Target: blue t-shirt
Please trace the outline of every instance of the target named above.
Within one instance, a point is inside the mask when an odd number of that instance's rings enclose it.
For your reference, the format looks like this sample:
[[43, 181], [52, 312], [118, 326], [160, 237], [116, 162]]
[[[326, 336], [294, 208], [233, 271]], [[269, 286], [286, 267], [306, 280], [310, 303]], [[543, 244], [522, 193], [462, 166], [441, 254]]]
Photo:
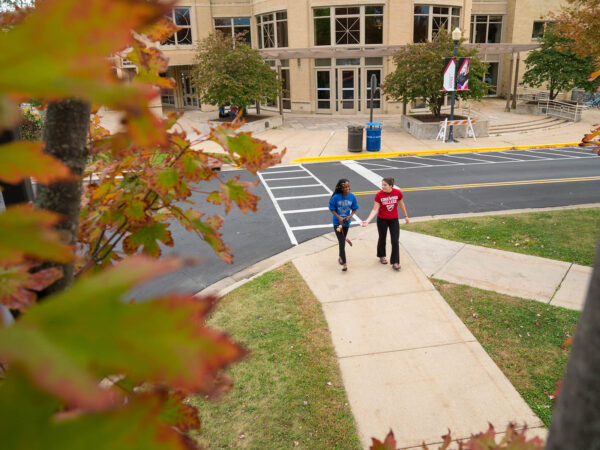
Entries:
[[[336, 211], [339, 216], [344, 217], [349, 217], [353, 210], [358, 210], [359, 208], [357, 201], [354, 194], [350, 193], [345, 198], [342, 193], [337, 193], [330, 198], [329, 205], [329, 211]], [[332, 215], [333, 223], [334, 226], [339, 226], [340, 224], [338, 218], [334, 215]], [[345, 226], [349, 226], [349, 223], [342, 225]]]

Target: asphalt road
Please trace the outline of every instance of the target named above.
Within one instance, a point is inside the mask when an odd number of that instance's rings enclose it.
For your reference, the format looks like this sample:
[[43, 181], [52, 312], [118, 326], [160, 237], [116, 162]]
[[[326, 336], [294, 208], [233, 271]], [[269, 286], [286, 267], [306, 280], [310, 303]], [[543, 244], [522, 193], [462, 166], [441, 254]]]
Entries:
[[[280, 166], [262, 171], [257, 178], [244, 171], [227, 171], [220, 174], [223, 179], [238, 176], [247, 181], [261, 180], [253, 192], [261, 197], [258, 212], [245, 215], [234, 209], [227, 216], [222, 231], [226, 244], [233, 249], [235, 256], [233, 265], [221, 261], [204, 241], [175, 224], [171, 226], [176, 247], [164, 249], [164, 254], [176, 254], [201, 258], [201, 264], [161, 278], [145, 285], [134, 292], [136, 299], [168, 292], [197, 292], [209, 285], [296, 244], [332, 231], [331, 215], [327, 208], [328, 200], [338, 179], [348, 178], [359, 203], [358, 218], [363, 219], [368, 215], [382, 177], [391, 175], [402, 190], [410, 217], [595, 203], [600, 202], [600, 158], [586, 150], [575, 147], [571, 148], [384, 158]], [[224, 208], [206, 203], [203, 196], [196, 194], [193, 198], [198, 209], [208, 214], [224, 215]]]

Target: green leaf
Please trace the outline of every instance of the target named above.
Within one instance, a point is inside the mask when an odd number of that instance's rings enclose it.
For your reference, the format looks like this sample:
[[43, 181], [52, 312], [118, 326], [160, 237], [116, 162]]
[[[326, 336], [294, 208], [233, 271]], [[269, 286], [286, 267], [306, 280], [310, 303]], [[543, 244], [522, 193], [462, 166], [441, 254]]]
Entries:
[[141, 100], [151, 97], [150, 86], [121, 85], [112, 75], [112, 64], [107, 57], [126, 47], [132, 40], [131, 31], [153, 23], [167, 13], [172, 5], [167, 3], [130, 0], [45, 0], [39, 2], [22, 23], [0, 34], [0, 92], [10, 92], [28, 97], [51, 99], [74, 97], [112, 106], [129, 105], [139, 105]]
[[274, 165], [280, 163], [285, 153], [285, 149], [280, 153], [271, 153], [276, 147], [267, 142], [254, 138], [249, 133], [234, 133], [228, 129], [220, 129], [210, 133], [213, 139], [220, 143], [227, 152], [233, 156], [237, 164], [247, 169], [254, 174], [260, 170]]
[[220, 144], [234, 159], [237, 165], [244, 167], [254, 174], [260, 170], [274, 165], [280, 163], [285, 153], [285, 150], [278, 154], [272, 152], [276, 147], [264, 141], [254, 138], [248, 133], [237, 133], [232, 128], [222, 127], [215, 129], [211, 129], [210, 139]]
[[60, 405], [56, 400], [32, 386], [21, 373], [10, 373], [0, 386], [0, 432], [3, 448], [10, 449], [45, 450], [110, 450], [114, 449], [165, 450], [183, 450], [197, 448], [194, 444], [165, 423], [161, 417], [162, 402], [157, 396], [133, 397], [127, 402], [110, 411], [91, 414], [80, 411], [60, 412]]
[[225, 183], [219, 185], [220, 191], [214, 192], [207, 197], [207, 201], [217, 204], [225, 203], [225, 212], [228, 213], [231, 209], [234, 202], [240, 209], [244, 213], [251, 211], [255, 212], [260, 198], [248, 191], [248, 189], [257, 185], [258, 181], [254, 183], [240, 181], [240, 176], [236, 176]]
[[221, 237], [223, 235], [218, 232], [223, 223], [223, 218], [217, 215], [212, 216], [206, 220], [200, 220], [205, 215], [198, 211], [190, 209], [181, 214], [175, 209], [171, 208], [171, 210], [185, 226], [188, 231], [196, 232], [201, 236], [203, 240], [209, 244], [220, 258], [229, 264], [233, 264], [233, 258], [232, 249], [226, 246]]
[[6, 212], [0, 213], [0, 264], [8, 264], [19, 263], [27, 256], [49, 261], [66, 262], [73, 260], [74, 256], [70, 247], [61, 243], [59, 235], [53, 228], [60, 220], [60, 215], [46, 211], [35, 210], [29, 205], [18, 205], [7, 208]]
[[216, 302], [216, 298], [173, 295], [138, 304], [124, 303], [123, 296], [137, 283], [181, 267], [181, 262], [165, 259], [157, 261], [142, 257], [134, 257], [97, 275], [77, 281], [69, 290], [54, 296], [28, 310], [27, 314], [14, 325], [0, 331], [0, 357], [14, 365], [22, 367], [38, 384], [51, 393], [70, 402], [88, 403], [84, 388], [74, 391], [73, 382], [79, 387], [84, 387], [83, 370], [93, 372], [98, 378], [113, 374], [127, 374], [134, 383], [146, 382], [188, 391], [209, 393], [217, 387], [215, 377], [218, 371], [242, 357], [245, 352], [225, 335], [205, 327], [205, 317]]
[[0, 266], [0, 303], [10, 309], [21, 310], [26, 309], [34, 303], [37, 298], [36, 294], [31, 291], [41, 291], [64, 276], [61, 267], [53, 267], [41, 270], [34, 273], [30, 273], [31, 265], [27, 265], [17, 265], [4, 267]]
[[151, 188], [155, 190], [160, 196], [165, 196], [170, 193], [176, 195], [180, 198], [187, 197], [190, 193], [186, 183], [179, 171], [172, 167], [169, 168], [158, 170], [156, 175], [152, 179], [151, 184]]
[[171, 426], [175, 427], [181, 432], [187, 432], [200, 429], [200, 421], [197, 408], [191, 405], [185, 403], [186, 395], [183, 391], [178, 391], [169, 395], [165, 405], [162, 409], [161, 414], [162, 421]]
[[158, 257], [162, 254], [158, 242], [161, 242], [165, 245], [172, 247], [174, 244], [170, 231], [168, 229], [169, 224], [154, 223], [153, 224], [136, 229], [123, 241], [123, 250], [128, 254], [132, 254], [137, 251], [140, 246], [142, 246], [142, 252], [153, 257]]
[[147, 218], [145, 213], [146, 209], [146, 203], [143, 201], [133, 199], [135, 200], [130, 201], [124, 209], [124, 213], [128, 220], [134, 223], [143, 223], [147, 221]]
[[43, 144], [39, 142], [14, 142], [12, 143], [0, 146], [0, 179], [11, 184], [15, 184], [21, 181], [25, 177], [34, 177], [41, 183], [46, 184], [60, 180], [63, 181], [72, 177], [68, 167], [53, 157], [43, 152]]

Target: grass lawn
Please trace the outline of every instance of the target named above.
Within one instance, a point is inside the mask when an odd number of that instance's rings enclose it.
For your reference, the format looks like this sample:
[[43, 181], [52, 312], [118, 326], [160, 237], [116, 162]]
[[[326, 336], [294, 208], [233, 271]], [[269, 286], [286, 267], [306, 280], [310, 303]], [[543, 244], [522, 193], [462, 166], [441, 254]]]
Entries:
[[465, 324], [533, 410], [547, 426], [551, 425], [552, 403], [547, 394], [554, 392], [556, 381], [562, 379], [570, 348], [563, 349], [562, 344], [569, 337], [573, 335], [580, 313], [531, 300], [525, 300], [493, 292], [433, 279], [432, 283]]
[[592, 267], [600, 226], [600, 207], [591, 209], [578, 209], [562, 210], [501, 216], [489, 216], [460, 219], [447, 219], [413, 223], [401, 228], [408, 230], [466, 243], [550, 258]]
[[360, 443], [342, 382], [326, 322], [320, 305], [293, 265], [287, 264], [246, 284], [223, 298], [209, 321], [210, 326], [225, 330], [252, 352], [248, 358], [233, 366], [230, 373], [235, 383], [233, 390], [212, 401], [197, 396], [190, 401], [201, 410], [202, 431], [196, 438], [203, 447], [218, 448], [265, 448], [274, 449], [295, 447], [304, 448], [328, 448], [360, 449]]

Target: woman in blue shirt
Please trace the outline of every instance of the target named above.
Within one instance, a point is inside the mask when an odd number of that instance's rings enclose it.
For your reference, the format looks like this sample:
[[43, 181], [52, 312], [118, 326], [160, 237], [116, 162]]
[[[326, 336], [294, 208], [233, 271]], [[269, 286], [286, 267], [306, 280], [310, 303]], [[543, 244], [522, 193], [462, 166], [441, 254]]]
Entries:
[[340, 179], [337, 183], [334, 192], [331, 197], [329, 203], [329, 209], [333, 216], [333, 226], [339, 245], [339, 264], [343, 266], [341, 271], [347, 271], [346, 257], [345, 252], [345, 243], [352, 245], [351, 241], [347, 237], [348, 232], [351, 221], [355, 213], [359, 208], [356, 198], [350, 191], [350, 182], [346, 179]]

